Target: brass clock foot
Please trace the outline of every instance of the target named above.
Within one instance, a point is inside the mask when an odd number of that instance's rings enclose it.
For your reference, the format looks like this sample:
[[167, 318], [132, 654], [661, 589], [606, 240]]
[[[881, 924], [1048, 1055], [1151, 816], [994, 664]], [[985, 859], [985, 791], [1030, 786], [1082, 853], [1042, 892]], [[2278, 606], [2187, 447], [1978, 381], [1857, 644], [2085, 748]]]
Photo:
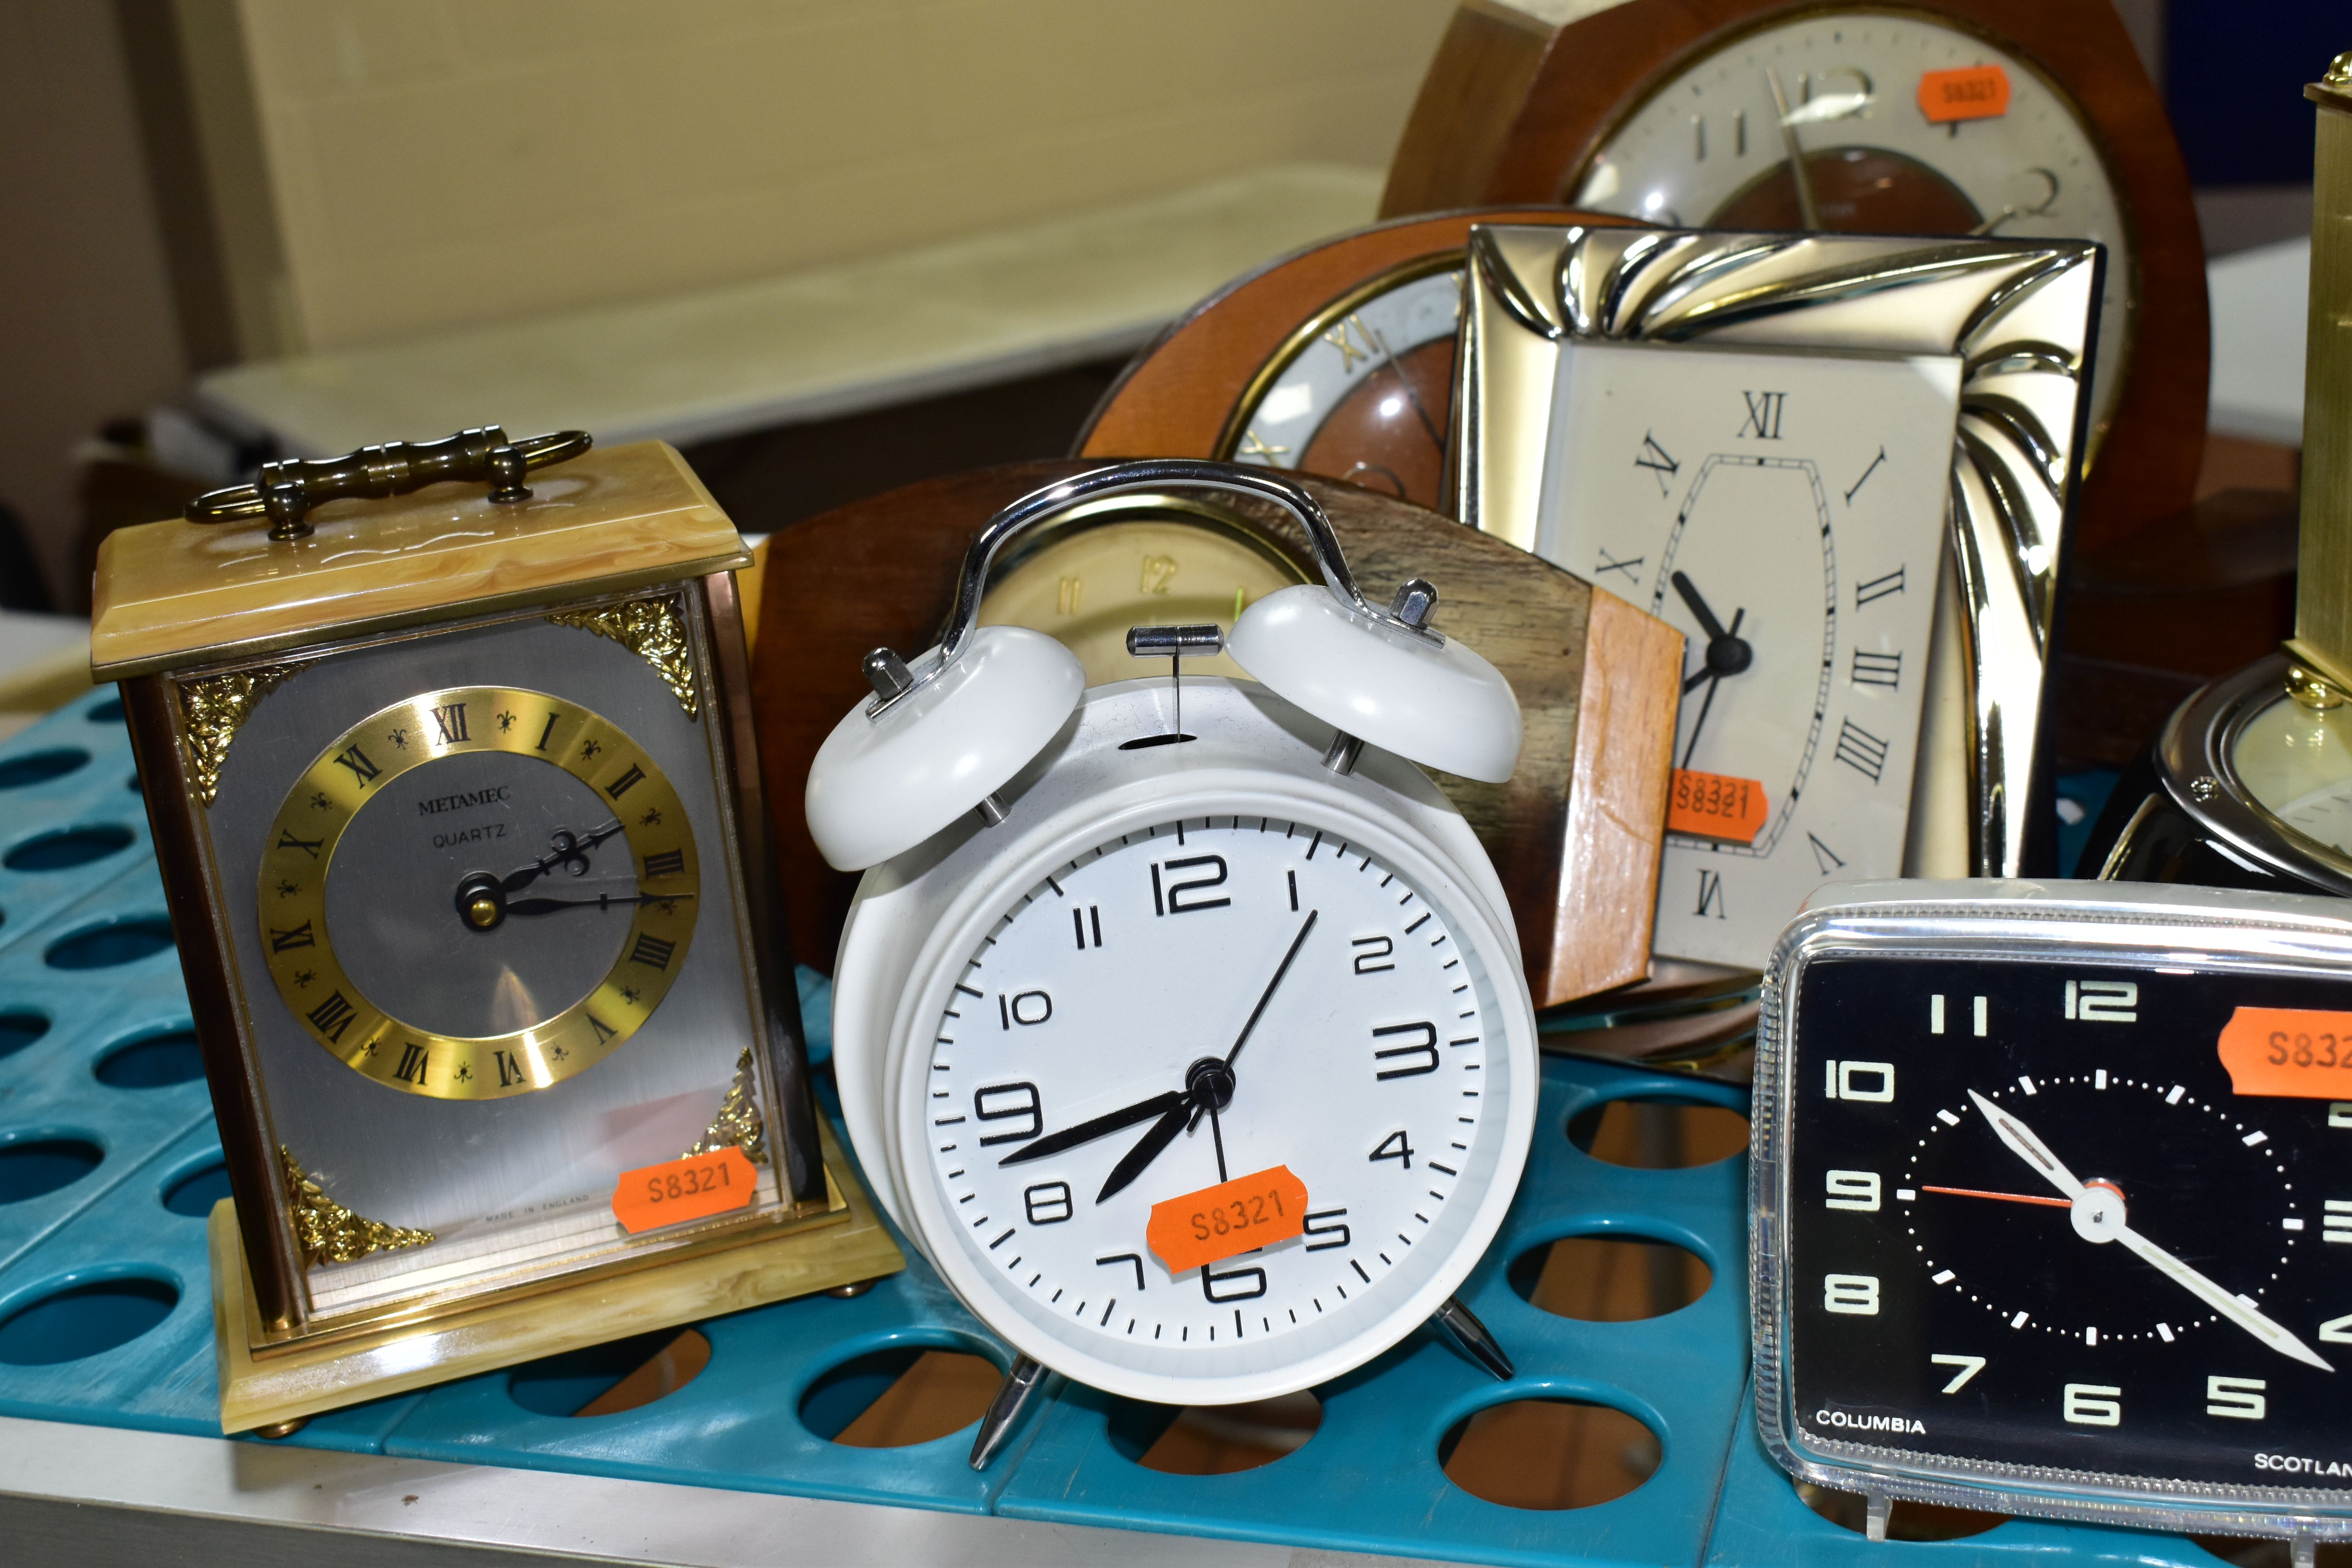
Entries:
[[974, 1471], [984, 1470], [1000, 1452], [1024, 1409], [1042, 1384], [1047, 1371], [1040, 1363], [1024, 1356], [1017, 1359], [982, 1418], [971, 1452], [970, 1464]]
[[1515, 1375], [1514, 1365], [1490, 1332], [1458, 1297], [1450, 1297], [1429, 1320], [1458, 1348], [1498, 1380], [1507, 1381]]
[[265, 1439], [275, 1440], [286, 1438], [303, 1429], [308, 1425], [308, 1417], [296, 1417], [290, 1419], [253, 1428], [253, 1435]]
[[878, 1279], [868, 1279], [854, 1281], [829, 1289], [822, 1293], [830, 1297], [845, 1300], [856, 1299], [871, 1291], [878, 1282]]

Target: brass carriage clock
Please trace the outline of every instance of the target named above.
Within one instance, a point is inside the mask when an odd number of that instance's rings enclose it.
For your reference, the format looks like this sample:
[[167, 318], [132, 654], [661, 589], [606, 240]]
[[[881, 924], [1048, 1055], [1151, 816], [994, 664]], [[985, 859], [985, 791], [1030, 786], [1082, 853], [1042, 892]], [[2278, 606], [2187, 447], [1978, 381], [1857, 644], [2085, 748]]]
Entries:
[[201, 498], [184, 519], [116, 531], [99, 557], [93, 671], [121, 681], [234, 1194], [211, 1220], [224, 1430], [280, 1429], [321, 1409], [891, 1271], [901, 1261], [844, 1163], [825, 1158], [774, 896], [733, 570], [748, 560], [735, 530], [674, 450], [656, 441], [594, 452], [578, 432], [512, 442], [493, 427], [265, 468], [256, 483]]

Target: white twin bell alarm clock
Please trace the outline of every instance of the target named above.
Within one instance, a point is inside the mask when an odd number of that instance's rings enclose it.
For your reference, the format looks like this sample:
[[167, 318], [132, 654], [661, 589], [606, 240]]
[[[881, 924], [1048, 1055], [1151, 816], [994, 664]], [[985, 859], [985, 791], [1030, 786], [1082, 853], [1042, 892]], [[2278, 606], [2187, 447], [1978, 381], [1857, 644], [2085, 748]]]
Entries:
[[[881, 648], [865, 660], [877, 697], [846, 715], [818, 752], [806, 787], [808, 826], [831, 865], [864, 871], [835, 968], [834, 1058], [848, 1132], [884, 1206], [971, 1310], [1021, 1355], [974, 1441], [974, 1468], [991, 1459], [1047, 1369], [1126, 1397], [1181, 1405], [1265, 1399], [1329, 1381], [1432, 1321], [1498, 1377], [1510, 1363], [1454, 1294], [1498, 1229], [1528, 1152], [1538, 1090], [1536, 1022], [1503, 886], [1463, 817], [1415, 763], [1487, 782], [1511, 774], [1522, 738], [1517, 700], [1493, 665], [1428, 626], [1436, 591], [1414, 580], [1378, 609], [1356, 588], [1328, 521], [1308, 492], [1265, 469], [1164, 459], [1113, 466], [1029, 495], [991, 519], [969, 549], [944, 642], [909, 663]], [[1286, 587], [1246, 608], [1226, 640], [1213, 626], [1135, 627], [1129, 651], [1171, 658], [1170, 673], [1086, 689], [1079, 658], [1042, 632], [975, 623], [992, 559], [1022, 532], [1092, 497], [1170, 487], [1213, 489], [1276, 502], [1309, 534], [1324, 584]], [[1223, 647], [1257, 680], [1181, 677], [1181, 659]]]

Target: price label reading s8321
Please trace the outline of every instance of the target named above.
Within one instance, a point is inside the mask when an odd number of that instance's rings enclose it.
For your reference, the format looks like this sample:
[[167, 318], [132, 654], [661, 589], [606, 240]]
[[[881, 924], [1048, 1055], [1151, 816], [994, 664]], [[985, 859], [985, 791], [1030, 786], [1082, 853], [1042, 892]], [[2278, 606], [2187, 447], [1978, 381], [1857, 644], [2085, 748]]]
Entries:
[[1941, 124], [2005, 116], [2011, 93], [2006, 70], [1997, 64], [1923, 72], [1917, 88], [1917, 102], [1929, 123]]
[[2236, 1008], [2218, 1040], [2220, 1059], [2231, 1077], [2233, 1091], [2240, 1095], [2352, 1100], [2352, 1013], [2317, 1010], [2242, 1007]]
[[1751, 845], [1769, 816], [1769, 804], [1761, 782], [1685, 769], [1675, 769], [1671, 777], [1667, 826], [1670, 832]]
[[1283, 1164], [1152, 1205], [1145, 1237], [1151, 1251], [1176, 1274], [1303, 1234], [1307, 1198], [1304, 1184]]
[[623, 1173], [611, 1205], [615, 1216], [630, 1234], [703, 1218], [747, 1206], [756, 1194], [757, 1173], [740, 1149], [731, 1146], [716, 1153], [690, 1156]]

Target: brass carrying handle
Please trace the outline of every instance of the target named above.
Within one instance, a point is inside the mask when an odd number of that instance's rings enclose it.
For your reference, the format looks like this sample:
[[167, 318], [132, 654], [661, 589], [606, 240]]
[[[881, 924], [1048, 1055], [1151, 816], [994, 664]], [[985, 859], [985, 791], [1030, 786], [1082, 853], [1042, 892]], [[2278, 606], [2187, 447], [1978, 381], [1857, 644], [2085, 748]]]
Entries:
[[436, 441], [375, 444], [335, 458], [280, 460], [262, 465], [254, 481], [209, 491], [188, 503], [183, 514], [189, 522], [210, 524], [268, 516], [270, 540], [292, 542], [314, 531], [305, 519], [310, 508], [339, 498], [392, 498], [442, 481], [489, 481], [491, 501], [506, 504], [528, 499], [531, 492], [522, 482], [528, 471], [564, 461], [589, 450], [593, 440], [586, 431], [560, 431], [510, 442], [501, 426], [469, 428]]

